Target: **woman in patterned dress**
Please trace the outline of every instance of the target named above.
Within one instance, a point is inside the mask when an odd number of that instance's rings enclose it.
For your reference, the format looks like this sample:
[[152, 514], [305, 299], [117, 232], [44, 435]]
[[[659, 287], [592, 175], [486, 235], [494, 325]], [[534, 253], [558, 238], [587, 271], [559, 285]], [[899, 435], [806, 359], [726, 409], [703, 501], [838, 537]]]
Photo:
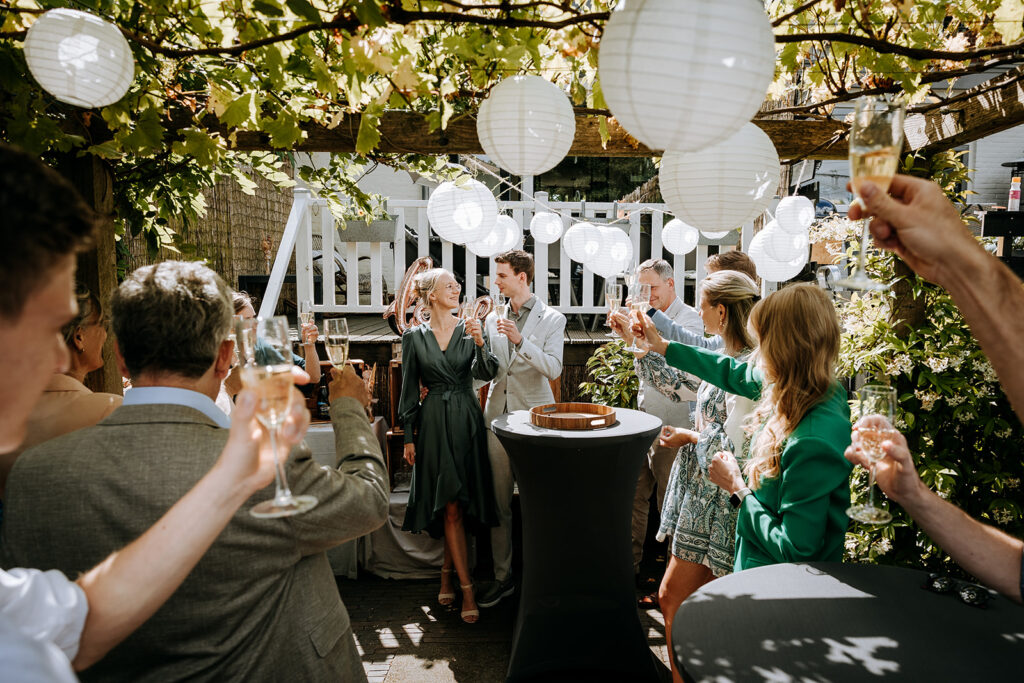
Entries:
[[[697, 392], [697, 407], [693, 430], [664, 426], [661, 436], [660, 445], [680, 448], [673, 465], [665, 493], [658, 539], [672, 538], [669, 562], [658, 593], [659, 604], [665, 620], [666, 633], [670, 633], [675, 612], [683, 600], [705, 583], [730, 572], [733, 566], [736, 514], [726, 493], [708, 479], [707, 471], [712, 455], [720, 450], [731, 450], [738, 454], [746, 452], [746, 437], [742, 424], [753, 406], [751, 401], [733, 395], [671, 367], [662, 355], [651, 351], [637, 360], [641, 379], [675, 401], [683, 400], [680, 394], [687, 390]], [[707, 334], [720, 334], [725, 344], [724, 352], [738, 359], [747, 359], [754, 344], [747, 330], [747, 316], [758, 299], [757, 286], [747, 275], [734, 271], [718, 271], [702, 282], [700, 313]], [[682, 681], [673, 663], [673, 680]]]

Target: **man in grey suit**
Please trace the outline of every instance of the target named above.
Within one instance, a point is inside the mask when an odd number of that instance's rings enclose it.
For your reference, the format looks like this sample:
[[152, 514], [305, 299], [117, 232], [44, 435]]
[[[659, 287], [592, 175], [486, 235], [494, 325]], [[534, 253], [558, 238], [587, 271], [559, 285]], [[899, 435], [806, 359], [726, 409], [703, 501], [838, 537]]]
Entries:
[[[214, 272], [198, 263], [167, 262], [134, 271], [110, 301], [119, 366], [134, 382], [121, 407], [97, 425], [45, 443], [22, 454], [12, 470], [6, 491], [3, 545], [7, 562], [57, 569], [71, 575], [89, 568], [145, 531], [214, 464], [228, 437], [227, 420], [213, 402], [231, 365], [234, 345], [226, 339], [233, 312], [228, 288]], [[384, 462], [363, 410], [369, 399], [355, 374], [348, 369], [331, 384], [331, 412], [339, 461], [337, 469], [319, 467], [304, 447], [295, 448], [285, 470], [294, 493], [315, 495], [320, 504], [305, 514], [279, 519], [255, 519], [248, 508], [274, 494], [269, 486], [245, 503], [168, 602], [146, 623], [83, 676], [83, 680], [318, 681], [365, 680], [351, 628], [324, 550], [379, 527], [386, 520], [388, 495]]]
[[[533, 256], [524, 250], [511, 250], [495, 257], [496, 267], [495, 285], [509, 299], [508, 319], [499, 319], [495, 313], [490, 314], [485, 322], [493, 351], [499, 362], [499, 370], [489, 387], [484, 413], [485, 422], [489, 427], [492, 420], [505, 413], [554, 402], [550, 381], [561, 376], [565, 317], [529, 291], [534, 275]], [[480, 607], [491, 607], [514, 592], [511, 570], [512, 548], [512, 502], [514, 481], [507, 454], [492, 431], [487, 430], [488, 447], [500, 524], [491, 534], [495, 581], [483, 589], [476, 599]]]

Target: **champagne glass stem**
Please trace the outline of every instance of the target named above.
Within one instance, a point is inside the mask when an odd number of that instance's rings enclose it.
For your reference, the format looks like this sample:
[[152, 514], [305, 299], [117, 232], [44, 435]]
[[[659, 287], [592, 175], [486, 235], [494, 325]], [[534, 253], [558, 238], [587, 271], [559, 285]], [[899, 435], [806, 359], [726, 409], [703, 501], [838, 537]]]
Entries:
[[279, 456], [277, 442], [277, 438], [278, 425], [274, 422], [273, 426], [268, 429], [275, 468], [275, 501], [279, 504], [287, 504], [292, 500], [292, 495], [288, 486], [284, 469], [284, 462]]
[[869, 471], [869, 494], [868, 507], [872, 509], [876, 509], [874, 492], [875, 486], [875, 463], [872, 461]]
[[869, 243], [870, 235], [869, 227], [870, 223], [870, 218], [861, 219], [862, 228], [861, 243], [858, 255], [858, 263], [857, 272], [865, 276], [867, 275], [865, 271], [866, 263], [866, 256]]

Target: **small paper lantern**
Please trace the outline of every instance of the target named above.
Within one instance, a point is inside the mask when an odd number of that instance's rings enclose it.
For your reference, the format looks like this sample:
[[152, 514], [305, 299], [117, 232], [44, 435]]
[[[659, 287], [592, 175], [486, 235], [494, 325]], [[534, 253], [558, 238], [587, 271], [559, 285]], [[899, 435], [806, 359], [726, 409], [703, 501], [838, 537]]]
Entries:
[[661, 237], [663, 246], [670, 252], [676, 255], [685, 255], [694, 250], [699, 242], [700, 232], [695, 228], [678, 219], [672, 219], [664, 226]]
[[588, 222], [581, 222], [573, 225], [566, 231], [562, 239], [562, 247], [570, 259], [581, 263], [585, 263], [602, 249], [603, 238], [600, 228]]
[[786, 261], [777, 261], [768, 257], [764, 258], [759, 262], [755, 260], [755, 264], [758, 275], [764, 280], [774, 282], [784, 282], [789, 280], [794, 277], [802, 271], [808, 260], [808, 254], [804, 252], [793, 259]]
[[813, 222], [815, 217], [815, 206], [809, 198], [802, 196], [789, 196], [780, 200], [775, 213], [775, 218], [781, 231], [786, 233], [795, 234], [806, 233]]
[[498, 215], [494, 226], [489, 233], [479, 240], [467, 244], [467, 248], [477, 256], [489, 258], [514, 248], [521, 243], [523, 233], [522, 228], [514, 219], [506, 215]]
[[809, 239], [806, 231], [797, 234], [793, 234], [782, 231], [776, 219], [763, 228], [765, 251], [766, 256], [774, 261], [784, 262], [792, 260], [802, 253], [806, 252], [809, 246]]
[[561, 216], [550, 212], [540, 212], [535, 215], [530, 223], [530, 231], [534, 238], [535, 242], [546, 244], [550, 244], [555, 242], [562, 236], [563, 228], [563, 221]]
[[61, 8], [47, 11], [37, 19], [28, 30], [24, 43], [25, 56], [30, 72], [43, 88], [60, 101], [85, 108], [103, 107], [118, 101], [124, 96], [133, 81], [135, 64], [132, 52], [124, 36], [116, 26], [94, 15], [82, 11]]
[[477, 120], [478, 137], [485, 153], [502, 168], [515, 175], [538, 175], [556, 166], [570, 149], [575, 135], [575, 116], [570, 101], [562, 90], [546, 79], [535, 75], [517, 75], [503, 80], [493, 88], [479, 109]]
[[458, 244], [478, 241], [487, 235], [494, 226], [497, 216], [497, 203], [490, 190], [483, 183], [470, 179], [459, 185], [453, 182], [442, 183], [432, 193], [428, 201], [427, 210], [428, 219], [435, 232], [443, 239]]
[[736, 229], [754, 218], [769, 206], [778, 186], [780, 177], [779, 158], [770, 138], [755, 124], [747, 124], [737, 133], [726, 140], [696, 152], [686, 153], [667, 151], [662, 159], [659, 175], [660, 190], [667, 205], [675, 216], [703, 231], [715, 232]]
[[601, 249], [583, 262], [587, 267], [596, 274], [607, 279], [625, 270], [632, 263], [634, 251], [632, 243], [628, 235], [622, 230], [613, 226], [598, 227], [601, 235]]
[[694, 151], [723, 140], [743, 127], [757, 113], [774, 76], [775, 54], [773, 33], [761, 1], [744, 0], [629, 0], [623, 9], [612, 12], [601, 35], [598, 71], [604, 97], [616, 120], [634, 137], [653, 150]]

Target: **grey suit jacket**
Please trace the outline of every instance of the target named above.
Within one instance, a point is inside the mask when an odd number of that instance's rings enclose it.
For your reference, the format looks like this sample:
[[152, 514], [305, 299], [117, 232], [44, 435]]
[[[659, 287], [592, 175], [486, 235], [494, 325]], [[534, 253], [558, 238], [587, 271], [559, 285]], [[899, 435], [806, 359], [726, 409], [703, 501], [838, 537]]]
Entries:
[[564, 315], [537, 299], [523, 327], [522, 333], [523, 339], [521, 346], [510, 353], [509, 346], [498, 333], [496, 325], [497, 319], [492, 312], [485, 321], [493, 352], [499, 362], [499, 370], [489, 387], [484, 416], [488, 429], [492, 420], [504, 413], [550, 403], [555, 401], [548, 381], [561, 376], [565, 325], [567, 320]]
[[[83, 681], [320, 681], [363, 680], [361, 664], [350, 656], [355, 650], [347, 616], [324, 550], [382, 526], [388, 511], [388, 479], [379, 446], [359, 402], [345, 397], [331, 404], [338, 468], [320, 467], [303, 444], [295, 449], [285, 471], [293, 493], [315, 495], [320, 503], [308, 513], [281, 519], [255, 519], [248, 508], [273, 496], [273, 484], [256, 494], [239, 511], [172, 597], [138, 630], [95, 665], [81, 674]], [[176, 405], [124, 405], [95, 426], [51, 440], [23, 453], [7, 481], [2, 537], [5, 565], [61, 570], [72, 579], [142, 534], [212, 467], [229, 434], [195, 409]]]

